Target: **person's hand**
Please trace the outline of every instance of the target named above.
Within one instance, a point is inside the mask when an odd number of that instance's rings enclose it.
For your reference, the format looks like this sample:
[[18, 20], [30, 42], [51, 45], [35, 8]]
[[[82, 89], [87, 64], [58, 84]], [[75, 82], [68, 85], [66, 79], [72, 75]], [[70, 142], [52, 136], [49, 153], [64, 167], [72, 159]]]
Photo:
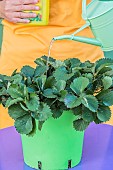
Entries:
[[30, 10], [39, 10], [39, 6], [36, 6], [36, 3], [38, 3], [38, 0], [4, 0], [0, 2], [1, 8], [1, 12], [0, 10], [1, 14], [2, 18], [3, 18], [9, 21], [9, 22], [16, 23], [26, 23], [30, 22], [29, 18], [34, 18], [38, 15], [37, 14], [33, 12], [31, 13], [25, 12], [23, 11]]

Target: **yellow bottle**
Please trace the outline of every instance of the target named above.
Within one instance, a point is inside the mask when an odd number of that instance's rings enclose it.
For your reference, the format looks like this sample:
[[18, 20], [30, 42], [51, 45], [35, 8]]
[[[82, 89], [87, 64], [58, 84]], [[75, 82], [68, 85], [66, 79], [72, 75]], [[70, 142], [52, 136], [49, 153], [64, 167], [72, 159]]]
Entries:
[[33, 12], [37, 14], [37, 17], [33, 18], [30, 18], [30, 23], [26, 24], [29, 25], [48, 25], [49, 19], [49, 0], [40, 0], [37, 5], [38, 7], [39, 5], [40, 9], [39, 11], [24, 11], [27, 12]]

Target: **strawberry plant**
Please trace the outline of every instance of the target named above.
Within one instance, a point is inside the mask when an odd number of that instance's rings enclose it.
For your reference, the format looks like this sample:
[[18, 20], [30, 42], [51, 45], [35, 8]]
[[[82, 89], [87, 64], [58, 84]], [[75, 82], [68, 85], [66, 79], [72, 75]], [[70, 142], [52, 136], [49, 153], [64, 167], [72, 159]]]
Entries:
[[89, 61], [82, 62], [76, 58], [68, 59], [64, 61], [56, 60], [52, 58], [47, 58], [46, 56], [42, 56], [42, 57], [35, 60], [36, 65], [35, 69], [28, 65], [23, 66], [20, 72], [14, 71], [11, 76], [4, 75], [0, 75], [0, 103], [6, 108], [8, 108], [8, 112], [11, 118], [15, 119], [15, 126], [18, 132], [22, 134], [33, 134], [36, 129], [36, 121], [38, 121], [38, 128], [41, 130], [45, 121], [51, 117], [58, 119], [63, 113], [65, 111], [71, 110], [75, 116], [75, 119], [73, 123], [73, 127], [78, 131], [84, 131], [92, 121], [97, 124], [105, 122], [109, 120], [111, 116], [111, 111], [109, 107], [113, 105], [113, 69], [109, 66], [113, 65], [113, 59], [101, 59], [93, 63]]

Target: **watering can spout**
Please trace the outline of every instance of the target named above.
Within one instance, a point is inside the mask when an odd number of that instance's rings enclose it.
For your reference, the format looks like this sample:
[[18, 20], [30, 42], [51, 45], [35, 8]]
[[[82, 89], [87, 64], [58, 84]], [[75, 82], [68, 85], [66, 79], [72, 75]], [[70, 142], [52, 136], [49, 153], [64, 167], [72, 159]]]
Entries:
[[89, 38], [80, 36], [68, 35], [64, 35], [62, 36], [58, 36], [53, 38], [54, 41], [59, 40], [72, 40], [80, 42], [89, 44], [98, 46], [102, 47], [102, 43], [98, 40], [94, 38]]
[[[103, 51], [113, 51], [113, 36], [112, 32], [113, 28], [113, 19], [110, 17], [113, 16], [113, 0], [107, 0], [110, 2], [100, 2], [103, 1], [108, 1], [106, 0], [100, 0], [102, 1], [96, 0], [92, 0], [89, 5], [86, 5], [87, 0], [82, 0], [82, 16], [86, 23], [72, 34], [70, 35], [66, 35], [55, 37], [53, 39], [54, 41], [59, 40], [72, 40], [76, 41], [93, 45], [101, 47]], [[88, 27], [89, 27], [91, 30], [95, 38], [89, 38], [80, 36], [76, 36], [78, 33]]]

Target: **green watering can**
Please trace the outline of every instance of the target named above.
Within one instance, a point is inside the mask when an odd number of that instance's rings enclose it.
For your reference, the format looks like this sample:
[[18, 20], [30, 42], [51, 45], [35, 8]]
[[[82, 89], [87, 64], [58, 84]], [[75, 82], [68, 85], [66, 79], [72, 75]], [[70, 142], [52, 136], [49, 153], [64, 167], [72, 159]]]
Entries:
[[[63, 40], [65, 39], [72, 40], [85, 43], [94, 45], [99, 46], [101, 47], [104, 52], [108, 52], [113, 50], [113, 0], [112, 1], [102, 0], [92, 0], [90, 4], [86, 6], [86, 0], [83, 0], [82, 3], [82, 16], [85, 21], [86, 19], [86, 24], [84, 25], [79, 29], [71, 35], [66, 35], [55, 37], [54, 36], [53, 40]], [[79, 36], [75, 36], [75, 34], [76, 34], [84, 29], [89, 26], [90, 27], [93, 34], [95, 38], [90, 38]]]

